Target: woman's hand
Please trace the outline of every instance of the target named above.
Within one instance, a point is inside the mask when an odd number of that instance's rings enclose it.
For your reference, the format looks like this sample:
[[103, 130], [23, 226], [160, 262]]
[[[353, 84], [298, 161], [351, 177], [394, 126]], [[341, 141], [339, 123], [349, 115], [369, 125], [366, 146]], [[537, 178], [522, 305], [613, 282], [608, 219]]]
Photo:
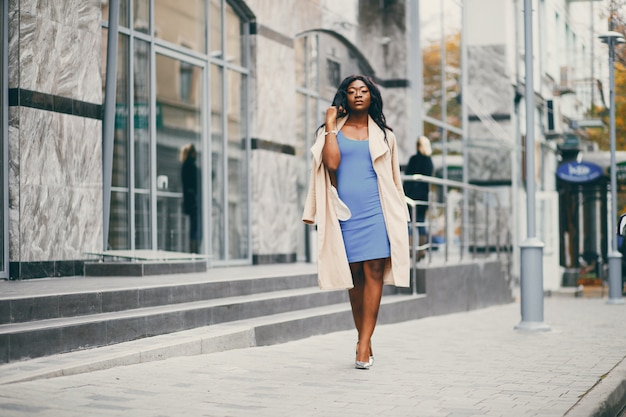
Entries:
[[326, 114], [326, 119], [325, 121], [326, 131], [331, 131], [336, 130], [336, 121], [338, 112], [337, 111], [337, 107], [333, 106], [331, 106], [327, 109]]
[[[331, 106], [326, 110], [325, 131], [325, 141], [322, 153], [322, 159], [324, 164], [330, 172], [331, 176], [331, 182], [333, 182], [334, 173], [337, 169], [340, 163], [341, 157], [337, 141], [336, 134], [337, 122], [336, 124], [337, 112], [337, 106]], [[336, 186], [336, 181], [332, 184]]]

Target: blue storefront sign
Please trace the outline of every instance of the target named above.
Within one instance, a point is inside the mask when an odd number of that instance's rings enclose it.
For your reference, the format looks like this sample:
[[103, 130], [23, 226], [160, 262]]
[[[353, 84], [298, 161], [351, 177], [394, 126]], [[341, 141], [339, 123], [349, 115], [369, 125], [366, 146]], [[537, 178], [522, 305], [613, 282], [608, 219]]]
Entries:
[[584, 183], [593, 181], [603, 176], [603, 171], [601, 167], [590, 162], [584, 162], [571, 161], [560, 164], [556, 173], [557, 177], [565, 181], [575, 183]]

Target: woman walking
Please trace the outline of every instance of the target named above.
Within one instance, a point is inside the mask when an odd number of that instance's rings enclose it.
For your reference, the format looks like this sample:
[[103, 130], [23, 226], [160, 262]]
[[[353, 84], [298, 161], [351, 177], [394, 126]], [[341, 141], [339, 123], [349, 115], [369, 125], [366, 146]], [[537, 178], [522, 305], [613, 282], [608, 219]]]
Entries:
[[[318, 278], [321, 289], [347, 288], [358, 338], [355, 363], [356, 369], [368, 369], [374, 364], [371, 340], [376, 324], [384, 284], [409, 287], [408, 209], [405, 202], [398, 159], [395, 136], [385, 120], [382, 98], [379, 89], [368, 76], [354, 75], [344, 79], [338, 88], [332, 106], [327, 109], [325, 123], [318, 129], [316, 141], [312, 148], [313, 160], [310, 184], [302, 221], [311, 224], [317, 220], [318, 230]], [[339, 220], [336, 207], [337, 200], [332, 187], [336, 187], [339, 199], [349, 207], [351, 217]]]

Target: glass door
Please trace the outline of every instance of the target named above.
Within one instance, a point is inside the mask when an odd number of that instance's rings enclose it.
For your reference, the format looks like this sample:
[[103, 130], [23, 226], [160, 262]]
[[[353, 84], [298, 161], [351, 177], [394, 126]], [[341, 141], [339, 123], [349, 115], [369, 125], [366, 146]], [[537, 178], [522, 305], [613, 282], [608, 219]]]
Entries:
[[204, 116], [205, 102], [205, 67], [203, 63], [178, 54], [169, 53], [165, 49], [156, 52], [156, 177], [156, 235], [157, 249], [169, 251], [192, 253], [207, 253], [203, 214], [206, 210], [203, 203], [205, 187], [203, 177], [206, 170], [204, 160], [206, 153], [203, 140], [205, 127]]

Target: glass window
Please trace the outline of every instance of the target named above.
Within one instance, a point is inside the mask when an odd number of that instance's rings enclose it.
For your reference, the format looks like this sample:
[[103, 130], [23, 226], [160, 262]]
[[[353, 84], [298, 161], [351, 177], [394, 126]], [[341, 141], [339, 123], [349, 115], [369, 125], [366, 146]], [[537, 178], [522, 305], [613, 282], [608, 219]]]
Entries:
[[[248, 182], [248, 144], [247, 71], [240, 68], [245, 65], [246, 29], [245, 23], [225, 0], [123, 0], [120, 13], [122, 19], [117, 74], [117, 103], [109, 245], [115, 249], [156, 249], [210, 253], [215, 260], [246, 259], [250, 256]], [[192, 217], [185, 202], [186, 177], [183, 173], [183, 154], [189, 155], [190, 144], [195, 149], [195, 181], [198, 189], [197, 204], [198, 216]], [[106, 28], [103, 28], [103, 62], [106, 57]], [[107, 19], [108, 4], [105, 0], [102, 7], [103, 21]], [[209, 183], [202, 186], [202, 178]]]
[[190, 102], [191, 98], [193, 85], [192, 86], [193, 76], [193, 66], [184, 62], [179, 62], [180, 97], [181, 101]]
[[150, 4], [149, 0], [134, 0], [134, 11], [133, 9], [134, 22], [133, 27], [136, 31], [147, 34], [149, 33], [150, 15]]
[[135, 193], [134, 205], [135, 211], [135, 249], [152, 249], [151, 229], [151, 222], [150, 195], [147, 193]]
[[243, 55], [243, 44], [242, 40], [243, 36], [243, 29], [241, 21], [234, 11], [231, 6], [226, 3], [225, 9], [226, 31], [226, 55], [225, 60], [230, 63], [238, 65], [242, 65], [243, 61], [242, 57]]
[[225, 252], [224, 247], [226, 239], [225, 234], [225, 203], [224, 186], [225, 182], [224, 171], [223, 117], [223, 94], [222, 81], [223, 73], [222, 68], [216, 65], [212, 65], [210, 77], [211, 86], [210, 90], [211, 100], [211, 172], [212, 200], [211, 204], [212, 210], [211, 214], [212, 238], [212, 254], [214, 259], [219, 260], [225, 259]]
[[150, 68], [149, 43], [136, 39], [135, 42], [134, 65], [134, 136], [134, 166], [135, 187], [138, 189], [149, 190], [151, 182], [150, 159]]
[[149, 43], [136, 39], [135, 43], [133, 80], [134, 84], [134, 98], [133, 102], [134, 110], [134, 124], [133, 139], [134, 147], [133, 151], [135, 195], [134, 201], [135, 221], [135, 249], [152, 249], [151, 228], [150, 194], [151, 178], [150, 162], [151, 158], [150, 131], [150, 70]]
[[318, 71], [318, 36], [314, 34], [308, 37], [307, 36], [308, 42], [308, 88], [314, 90], [318, 90], [318, 78], [319, 80]]
[[[129, 0], [119, 0], [119, 21], [118, 23], [120, 27], [129, 27]], [[102, 0], [101, 3], [102, 20], [108, 22], [109, 18], [109, 0]]]
[[228, 210], [228, 243], [229, 249], [228, 254], [230, 259], [242, 259], [247, 257], [249, 244], [248, 239], [248, 189], [246, 137], [246, 118], [245, 75], [229, 70], [228, 77], [229, 103], [227, 116], [228, 124]]
[[221, 8], [222, 0], [210, 0], [209, 10], [210, 18], [210, 56], [216, 58], [222, 58], [222, 10]]
[[126, 191], [121, 192], [115, 191], [111, 191], [111, 200], [110, 219], [108, 243], [111, 249], [127, 249], [130, 247], [129, 236], [129, 230], [130, 230], [128, 218], [129, 209], [128, 192]]
[[206, 53], [206, 17], [205, 6], [206, 0], [160, 0], [155, 2], [155, 36], [168, 42], [186, 47], [198, 52]]
[[306, 55], [306, 37], [301, 37], [303, 38], [296, 39], [294, 43], [295, 65], [296, 72], [295, 76], [296, 82], [296, 87], [306, 88], [306, 65], [305, 61]]
[[445, 0], [444, 17], [446, 23], [445, 46], [445, 86], [446, 94], [445, 98], [446, 108], [446, 122], [451, 125], [460, 128], [462, 122], [460, 101], [461, 79], [461, 17], [462, 13], [461, 6], [456, 0]]
[[127, 187], [129, 175], [129, 167], [128, 148], [130, 132], [129, 110], [130, 104], [129, 79], [129, 41], [128, 36], [119, 34], [118, 40], [118, 59], [116, 101], [115, 127], [114, 140], [114, 157], [112, 183], [113, 187]]
[[440, 120], [442, 115], [442, 77], [443, 73], [442, 62], [442, 39], [444, 31], [442, 24], [442, 0], [435, 2], [420, 2], [420, 24], [421, 30], [423, 71], [424, 95], [424, 113], [429, 116]]
[[[129, 207], [128, 202], [129, 167], [130, 119], [129, 54], [129, 37], [120, 33], [118, 37], [118, 57], [116, 101], [112, 174], [112, 186], [110, 214], [109, 233], [108, 238], [109, 246], [113, 249], [130, 249], [130, 238], [128, 225]], [[102, 79], [104, 91], [106, 80], [106, 55], [108, 30], [103, 28], [103, 52]]]

